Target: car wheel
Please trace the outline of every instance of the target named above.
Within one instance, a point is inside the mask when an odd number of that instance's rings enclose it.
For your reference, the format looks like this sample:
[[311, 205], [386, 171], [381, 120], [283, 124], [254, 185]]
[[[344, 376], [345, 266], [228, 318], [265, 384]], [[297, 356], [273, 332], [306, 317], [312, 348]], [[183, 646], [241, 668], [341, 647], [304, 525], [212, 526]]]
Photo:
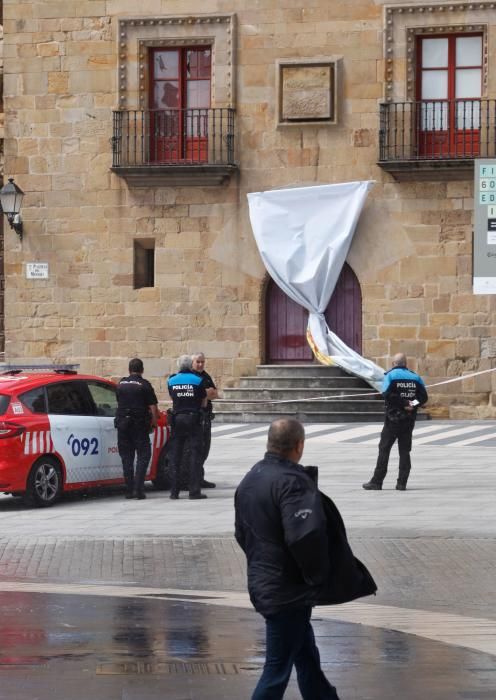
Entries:
[[59, 498], [62, 492], [62, 474], [60, 466], [56, 460], [50, 457], [43, 457], [36, 461], [32, 468], [28, 479], [26, 493], [26, 499], [29, 504], [39, 507], [47, 507], [53, 505]]
[[[157, 473], [156, 477], [152, 482], [154, 486], [157, 490], [169, 490], [171, 485], [170, 470], [170, 465], [168, 451], [168, 447], [169, 443], [167, 443], [160, 454], [157, 466]], [[189, 488], [189, 471], [183, 464], [179, 477], [179, 487], [181, 491], [187, 491]], [[183, 457], [183, 462], [188, 462], [188, 456], [185, 450]]]
[[169, 472], [170, 468], [168, 458], [167, 444], [162, 450], [159, 456], [158, 460], [156, 477], [152, 481], [153, 485], [156, 490], [170, 490], [170, 476]]

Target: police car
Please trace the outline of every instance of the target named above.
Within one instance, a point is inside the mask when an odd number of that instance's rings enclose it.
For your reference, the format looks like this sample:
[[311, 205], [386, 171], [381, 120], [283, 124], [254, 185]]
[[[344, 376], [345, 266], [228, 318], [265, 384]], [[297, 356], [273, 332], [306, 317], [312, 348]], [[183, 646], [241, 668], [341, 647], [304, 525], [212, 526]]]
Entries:
[[[94, 376], [77, 374], [77, 365], [0, 365], [0, 491], [16, 495], [24, 495], [27, 501], [36, 506], [52, 506], [64, 492], [90, 487], [124, 483], [114, 420], [117, 406], [116, 385], [111, 381]], [[152, 456], [146, 478], [160, 488], [162, 484], [159, 464], [163, 464], [169, 431], [165, 414], [161, 414], [158, 427], [149, 435], [152, 442]]]

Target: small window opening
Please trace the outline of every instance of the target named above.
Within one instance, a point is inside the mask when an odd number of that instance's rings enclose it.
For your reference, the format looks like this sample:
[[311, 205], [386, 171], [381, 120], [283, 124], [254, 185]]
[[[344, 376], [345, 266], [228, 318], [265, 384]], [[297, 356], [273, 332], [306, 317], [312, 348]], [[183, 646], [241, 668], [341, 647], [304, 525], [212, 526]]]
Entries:
[[155, 265], [155, 239], [141, 239], [134, 241], [134, 288], [138, 289], [146, 287], [154, 287]]

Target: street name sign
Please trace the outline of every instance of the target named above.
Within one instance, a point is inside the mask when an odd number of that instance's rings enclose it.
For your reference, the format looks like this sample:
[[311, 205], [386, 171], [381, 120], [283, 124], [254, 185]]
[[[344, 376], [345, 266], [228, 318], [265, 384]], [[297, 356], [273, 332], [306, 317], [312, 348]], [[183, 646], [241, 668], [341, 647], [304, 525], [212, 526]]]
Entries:
[[473, 251], [473, 294], [496, 294], [496, 160], [486, 159], [476, 159], [474, 171], [474, 228]]
[[45, 262], [27, 262], [26, 265], [26, 279], [49, 279], [49, 264]]

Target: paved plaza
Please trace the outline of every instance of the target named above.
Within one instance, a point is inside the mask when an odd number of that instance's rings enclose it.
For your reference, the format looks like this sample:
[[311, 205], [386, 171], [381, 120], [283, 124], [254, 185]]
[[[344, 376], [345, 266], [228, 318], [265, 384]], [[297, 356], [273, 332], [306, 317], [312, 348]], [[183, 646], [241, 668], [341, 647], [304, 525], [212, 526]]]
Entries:
[[[0, 600], [3, 622], [0, 634], [0, 699], [68, 698], [171, 699], [249, 698], [263, 659], [263, 620], [252, 611], [246, 594], [244, 558], [233, 539], [233, 493], [241, 477], [264, 452], [265, 426], [223, 426], [216, 427], [206, 476], [219, 484], [204, 502], [170, 501], [167, 492], [147, 490], [147, 501], [125, 501], [120, 490], [70, 496], [50, 510], [36, 510], [9, 496], [0, 496]], [[345, 605], [316, 609], [314, 618], [323, 664], [343, 700], [483, 700], [496, 697], [496, 604], [494, 594], [496, 551], [496, 468], [496, 424], [431, 422], [417, 425], [411, 478], [406, 493], [394, 490], [397, 462], [395, 454], [382, 492], [365, 492], [360, 485], [369, 478], [375, 462], [378, 426], [309, 426], [303, 463], [319, 465], [319, 485], [341, 508], [355, 553], [369, 566], [379, 586], [378, 596]], [[293, 681], [286, 696], [290, 700], [300, 697]]]

